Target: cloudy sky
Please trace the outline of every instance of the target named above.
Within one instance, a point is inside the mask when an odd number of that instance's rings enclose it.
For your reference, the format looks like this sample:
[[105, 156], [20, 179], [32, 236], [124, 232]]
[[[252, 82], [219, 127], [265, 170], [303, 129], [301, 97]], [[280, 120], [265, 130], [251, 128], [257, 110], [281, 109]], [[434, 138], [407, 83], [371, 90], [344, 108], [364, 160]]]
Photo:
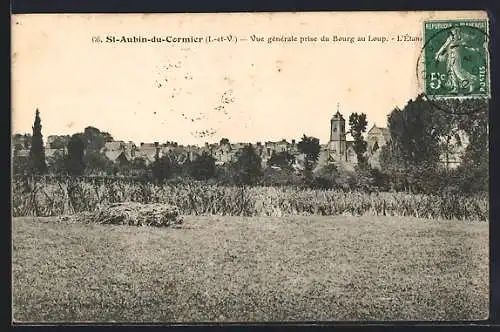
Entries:
[[[219, 14], [41, 15], [18, 15], [12, 19], [13, 39], [12, 44], [13, 132], [30, 132], [36, 108], [40, 109], [44, 135], [75, 133], [90, 125], [111, 133], [117, 139], [138, 142], [176, 141], [182, 144], [200, 144], [217, 141], [224, 136], [236, 143], [298, 138], [304, 134], [316, 136], [324, 143], [329, 139], [329, 121], [340, 102], [340, 110], [346, 118], [351, 112], [365, 112], [370, 125], [385, 126], [387, 114], [396, 106], [401, 107], [420, 92], [416, 73], [417, 61], [423, 42], [418, 40], [398, 42], [397, 35], [421, 37], [424, 20], [434, 19], [486, 17], [482, 12], [457, 12], [371, 13]], [[216, 43], [92, 43], [92, 37], [98, 36], [105, 41], [107, 36], [146, 37], [208, 37], [233, 35], [233, 41]], [[292, 36], [303, 37], [330, 36], [330, 42], [267, 43], [268, 36]], [[366, 42], [333, 42], [333, 37], [366, 37]], [[264, 42], [251, 42], [251, 35], [264, 37]], [[388, 42], [368, 41], [374, 37], [386, 37]]]

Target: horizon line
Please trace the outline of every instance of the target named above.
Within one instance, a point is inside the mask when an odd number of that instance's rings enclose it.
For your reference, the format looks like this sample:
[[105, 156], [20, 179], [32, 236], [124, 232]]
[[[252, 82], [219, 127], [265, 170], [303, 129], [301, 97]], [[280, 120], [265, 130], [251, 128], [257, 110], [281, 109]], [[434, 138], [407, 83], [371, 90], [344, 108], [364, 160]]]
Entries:
[[[113, 140], [105, 143], [118, 142], [128, 143], [132, 143], [139, 148], [143, 144], [147, 144], [149, 145], [157, 143], [160, 146], [164, 146], [170, 143], [176, 143], [180, 147], [204, 147], [208, 145], [220, 145], [220, 141], [225, 138], [228, 139], [230, 145], [237, 144], [245, 144], [258, 145], [258, 143], [264, 145], [267, 143], [276, 143], [285, 142], [288, 144], [294, 144], [292, 143], [298, 144], [304, 135], [308, 137], [318, 138], [320, 145], [324, 144], [328, 144], [332, 140], [326, 140], [326, 143], [321, 143], [321, 141], [318, 137], [310, 135], [303, 134], [300, 138], [282, 138], [278, 140], [256, 140], [251, 142], [245, 141], [232, 141], [227, 137], [222, 137], [221, 139], [213, 141], [207, 141], [202, 144], [183, 144], [179, 142], [175, 141], [169, 141], [169, 140], [162, 142], [158, 141], [142, 142], [137, 143], [136, 141], [132, 140], [117, 139], [110, 133], [105, 131], [101, 131], [98, 127], [88, 126], [84, 128], [90, 127], [98, 129], [101, 132], [105, 132], [110, 134], [113, 138]], [[76, 134], [80, 134], [84, 132], [79, 132], [72, 134], [55, 134], [43, 135], [42, 133], [44, 144], [48, 144], [48, 138], [52, 136], [63, 136], [70, 137]], [[363, 134], [365, 135], [373, 128], [387, 129], [387, 127], [379, 127], [375, 123]], [[16, 135], [32, 135], [32, 133], [19, 133], [12, 133], [11, 138]], [[344, 141], [349, 142], [354, 141], [347, 139]], [[351, 134], [346, 131], [346, 136]]]

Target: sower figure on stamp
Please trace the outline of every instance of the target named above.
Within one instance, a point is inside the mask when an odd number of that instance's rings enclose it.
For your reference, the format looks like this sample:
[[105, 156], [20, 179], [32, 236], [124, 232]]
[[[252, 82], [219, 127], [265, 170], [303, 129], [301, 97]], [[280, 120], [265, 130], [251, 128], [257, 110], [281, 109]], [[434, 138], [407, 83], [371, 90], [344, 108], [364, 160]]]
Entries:
[[477, 77], [465, 70], [462, 64], [461, 52], [462, 48], [472, 51], [477, 51], [479, 50], [468, 46], [467, 42], [473, 36], [470, 36], [461, 32], [459, 27], [455, 27], [450, 30], [450, 34], [435, 56], [435, 61], [446, 61], [447, 80], [445, 84], [447, 87], [452, 89], [450, 93], [457, 93], [459, 89], [469, 89], [469, 93], [473, 91], [477, 81]]

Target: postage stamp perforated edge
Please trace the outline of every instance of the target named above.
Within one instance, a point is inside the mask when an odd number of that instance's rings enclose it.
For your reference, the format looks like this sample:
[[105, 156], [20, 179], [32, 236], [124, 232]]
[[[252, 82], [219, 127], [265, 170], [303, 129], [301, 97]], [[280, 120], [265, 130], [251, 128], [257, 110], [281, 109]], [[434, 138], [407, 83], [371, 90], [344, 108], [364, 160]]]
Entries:
[[[447, 99], [491, 99], [491, 87], [490, 52], [490, 46], [489, 31], [490, 27], [489, 22], [489, 18], [478, 19], [456, 18], [458, 19], [438, 20], [424, 20], [422, 23], [422, 44], [421, 55], [419, 58], [417, 66], [424, 66], [419, 80], [422, 87], [423, 91], [427, 98], [431, 97], [436, 100]], [[486, 40], [486, 47], [483, 60], [486, 68], [485, 78], [486, 88], [486, 92], [482, 93], [460, 94], [440, 94], [430, 93], [427, 90], [427, 62], [425, 49], [428, 45], [429, 38], [433, 36], [427, 36], [426, 24], [430, 23], [451, 24], [455, 24], [460, 23], [484, 23], [486, 27], [484, 33]]]

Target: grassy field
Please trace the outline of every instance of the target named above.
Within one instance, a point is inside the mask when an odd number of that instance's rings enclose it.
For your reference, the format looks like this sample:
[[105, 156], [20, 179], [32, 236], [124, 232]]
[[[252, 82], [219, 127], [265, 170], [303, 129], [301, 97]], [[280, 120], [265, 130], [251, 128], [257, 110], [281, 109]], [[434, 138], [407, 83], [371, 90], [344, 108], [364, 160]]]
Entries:
[[18, 217], [13, 219], [13, 314], [16, 321], [281, 321], [314, 320], [433, 320], [484, 319], [488, 314], [489, 293], [488, 242], [488, 222], [424, 220], [418, 218], [325, 216], [269, 217], [214, 217], [188, 216], [179, 228], [157, 228], [87, 224], [60, 224], [53, 218]]

